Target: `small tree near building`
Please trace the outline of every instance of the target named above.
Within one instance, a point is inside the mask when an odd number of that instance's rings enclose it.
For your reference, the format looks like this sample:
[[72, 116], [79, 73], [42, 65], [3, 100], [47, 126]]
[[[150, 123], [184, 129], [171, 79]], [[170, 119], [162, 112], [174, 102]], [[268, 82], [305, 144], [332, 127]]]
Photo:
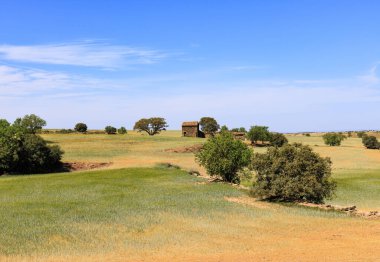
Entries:
[[87, 132], [87, 125], [84, 123], [77, 123], [74, 128], [75, 131], [78, 132], [83, 133]]
[[242, 141], [234, 139], [231, 133], [227, 132], [222, 132], [206, 142], [203, 147], [195, 156], [197, 162], [202, 166], [206, 168], [208, 175], [221, 177], [224, 181], [236, 183], [240, 183], [240, 179], [238, 172], [240, 171], [249, 164], [251, 156], [251, 150]]
[[210, 117], [202, 117], [199, 122], [201, 130], [206, 134], [209, 135], [213, 136], [218, 131], [220, 127], [216, 120], [214, 118]]
[[157, 117], [153, 117], [148, 119], [144, 118], [137, 121], [134, 126], [134, 130], [136, 130], [139, 132], [144, 132], [148, 133], [151, 136], [158, 134], [162, 131], [166, 130], [168, 126], [165, 119], [163, 118]]

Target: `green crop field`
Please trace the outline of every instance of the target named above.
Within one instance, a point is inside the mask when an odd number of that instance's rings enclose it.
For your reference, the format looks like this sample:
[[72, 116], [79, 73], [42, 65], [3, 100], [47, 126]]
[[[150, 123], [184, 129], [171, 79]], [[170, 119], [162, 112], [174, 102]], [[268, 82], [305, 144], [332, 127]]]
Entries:
[[[193, 153], [176, 153], [172, 150], [203, 143], [204, 139], [182, 138], [179, 131], [168, 131], [153, 137], [131, 132], [126, 135], [106, 135], [54, 134], [42, 135], [49, 143], [60, 145], [65, 152], [64, 162], [109, 162], [113, 164], [101, 170], [83, 171], [68, 173], [0, 177], [0, 261], [60, 260], [83, 261], [142, 261], [151, 260], [166, 261], [175, 260], [198, 261], [253, 261], [257, 260], [274, 261], [309, 261], [317, 259], [324, 261], [376, 261], [380, 255], [376, 251], [380, 245], [380, 220], [349, 216], [343, 213], [293, 205], [256, 201], [250, 198], [247, 191], [228, 184], [207, 182], [206, 178], [189, 175], [186, 171], [192, 169], [205, 173], [195, 162]], [[365, 150], [358, 138], [350, 138], [344, 141], [341, 147], [329, 147], [324, 145], [321, 136], [310, 136], [288, 135], [290, 142], [300, 142], [311, 145], [320, 155], [332, 157], [333, 165], [333, 178], [339, 183], [336, 197], [327, 203], [342, 205], [355, 205], [362, 210], [380, 210], [380, 150]], [[178, 165], [181, 169], [163, 167], [157, 164], [166, 162]], [[266, 148], [255, 148], [255, 152], [264, 152]]]

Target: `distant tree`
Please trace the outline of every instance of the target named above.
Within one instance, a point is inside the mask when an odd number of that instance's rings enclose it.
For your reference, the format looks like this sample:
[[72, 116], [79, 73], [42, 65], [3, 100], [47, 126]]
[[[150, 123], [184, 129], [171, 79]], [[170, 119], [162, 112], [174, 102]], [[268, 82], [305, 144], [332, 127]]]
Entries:
[[327, 133], [322, 136], [325, 144], [331, 146], [340, 146], [342, 141], [347, 138], [343, 134], [335, 133]]
[[310, 133], [304, 133], [303, 135], [307, 137], [310, 137]]
[[239, 183], [240, 179], [237, 173], [249, 164], [251, 156], [251, 150], [241, 141], [235, 140], [230, 132], [221, 132], [220, 134], [211, 138], [205, 143], [200, 151], [195, 154], [196, 161], [207, 170], [207, 173], [212, 176], [220, 176], [223, 180], [228, 182]]
[[229, 131], [228, 127], [225, 125], [223, 125], [220, 129], [221, 132]]
[[271, 145], [276, 147], [280, 147], [288, 143], [288, 140], [283, 134], [274, 132], [272, 133], [270, 133], [270, 141]]
[[240, 132], [247, 133], [246, 129], [243, 127], [239, 127], [241, 128], [234, 128], [230, 130], [233, 132]]
[[362, 142], [364, 146], [368, 149], [380, 149], [380, 144], [375, 136], [363, 136], [362, 138]]
[[352, 132], [350, 131], [347, 132], [347, 137], [352, 137]]
[[75, 131], [78, 132], [83, 133], [87, 132], [87, 125], [84, 123], [77, 123], [74, 128]]
[[201, 129], [204, 133], [209, 135], [213, 135], [218, 131], [220, 127], [216, 120], [214, 118], [210, 117], [202, 117], [199, 122]]
[[116, 134], [117, 130], [115, 127], [111, 126], [106, 126], [105, 128], [105, 132], [108, 134]]
[[127, 129], [125, 127], [121, 127], [117, 130], [119, 134], [126, 134], [127, 133]]
[[151, 136], [158, 134], [162, 131], [166, 130], [168, 126], [165, 119], [163, 118], [157, 117], [153, 117], [148, 119], [144, 118], [137, 121], [134, 126], [134, 130], [138, 130], [136, 131], [141, 132], [143, 131], [147, 133]]
[[269, 148], [267, 153], [261, 154], [256, 153], [253, 158], [251, 166], [252, 170], [256, 172], [256, 180], [253, 185], [252, 192], [254, 196], [269, 200], [292, 201], [302, 201], [320, 203], [326, 198], [330, 198], [333, 194], [336, 187], [336, 182], [330, 181], [331, 171], [331, 162], [329, 158], [322, 158], [309, 147], [301, 144], [289, 144], [279, 148], [273, 147]]
[[258, 141], [264, 142], [270, 140], [270, 132], [268, 131], [268, 127], [264, 126], [252, 126], [248, 132], [247, 135], [248, 139], [250, 140], [252, 144], [257, 144]]
[[14, 126], [16, 126], [20, 128], [24, 128], [28, 133], [34, 134], [41, 130], [43, 126], [46, 126], [46, 121], [34, 114], [29, 114], [31, 115], [26, 115], [22, 118], [17, 118], [14, 122]]
[[362, 131], [357, 131], [359, 132], [356, 132], [358, 138], [361, 138], [366, 135], [366, 132]]

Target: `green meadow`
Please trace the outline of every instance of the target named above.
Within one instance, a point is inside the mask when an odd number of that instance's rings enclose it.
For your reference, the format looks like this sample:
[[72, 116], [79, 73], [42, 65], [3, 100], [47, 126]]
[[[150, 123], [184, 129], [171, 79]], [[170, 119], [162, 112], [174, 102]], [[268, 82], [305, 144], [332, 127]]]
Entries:
[[[168, 131], [153, 137], [131, 132], [126, 135], [106, 135], [54, 134], [42, 135], [49, 143], [60, 145], [65, 152], [63, 162], [105, 162], [113, 164], [103, 169], [53, 174], [6, 176], [0, 177], [0, 260], [40, 260], [59, 261], [63, 259], [90, 261], [96, 256], [98, 261], [153, 260], [186, 259], [190, 261], [211, 260], [223, 261], [260, 259], [267, 260], [297, 260], [301, 256], [308, 262], [317, 256], [324, 261], [348, 260], [355, 261], [363, 260], [374, 261], [379, 257], [374, 251], [379, 245], [380, 221], [351, 216], [342, 213], [292, 205], [257, 201], [249, 197], [247, 190], [227, 184], [208, 182], [207, 178], [191, 176], [186, 172], [191, 169], [197, 170], [204, 174], [204, 170], [196, 164], [192, 153], [176, 153], [171, 150], [203, 143], [205, 139], [183, 138], [179, 131]], [[326, 202], [337, 205], [355, 205], [362, 210], [380, 210], [380, 150], [365, 150], [358, 138], [350, 138], [344, 141], [341, 147], [326, 147], [320, 136], [287, 135], [290, 141], [308, 144], [321, 155], [331, 157], [333, 164], [333, 178], [339, 183], [336, 197]], [[181, 169], [163, 167], [160, 163], [170, 163], [178, 165]], [[264, 152], [266, 148], [254, 148], [255, 152]]]

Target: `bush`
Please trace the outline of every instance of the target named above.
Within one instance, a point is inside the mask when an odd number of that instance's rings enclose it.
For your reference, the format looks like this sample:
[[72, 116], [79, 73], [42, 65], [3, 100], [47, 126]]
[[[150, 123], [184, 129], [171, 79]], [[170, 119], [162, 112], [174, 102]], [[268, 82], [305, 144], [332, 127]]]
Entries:
[[74, 132], [74, 130], [70, 129], [61, 129], [57, 131], [56, 132], [56, 133], [63, 134], [75, 133]]
[[227, 132], [222, 132], [221, 134], [211, 138], [206, 142], [201, 150], [195, 154], [196, 161], [206, 168], [208, 174], [212, 176], [220, 176], [224, 181], [236, 183], [240, 183], [240, 177], [238, 176], [238, 172], [249, 164], [251, 153], [250, 149], [243, 142], [234, 139], [231, 133]]
[[357, 132], [356, 133], [358, 138], [364, 138], [362, 137], [366, 135], [366, 132], [362, 131], [359, 131]]
[[375, 136], [363, 136], [362, 138], [362, 142], [364, 146], [368, 149], [380, 149], [380, 144]]
[[310, 137], [311, 136], [310, 133], [304, 133], [303, 135], [307, 137]]
[[77, 123], [74, 128], [75, 131], [78, 132], [83, 133], [87, 132], [87, 125], [84, 123]]
[[127, 129], [125, 127], [121, 127], [117, 130], [118, 132], [118, 134], [126, 134], [127, 133]]
[[108, 134], [116, 134], [117, 130], [115, 127], [110, 126], [106, 126], [105, 128], [105, 132]]
[[322, 136], [323, 139], [325, 144], [331, 146], [340, 146], [342, 141], [347, 138], [343, 134], [337, 133], [327, 133]]
[[270, 141], [271, 145], [276, 147], [280, 147], [288, 143], [288, 140], [283, 134], [279, 133], [271, 133], [270, 137]]
[[21, 126], [16, 124], [11, 126], [0, 128], [0, 174], [7, 173], [22, 173], [26, 174], [33, 173], [40, 173], [51, 172], [61, 167], [61, 157], [63, 153], [58, 146], [49, 146], [45, 140], [39, 136], [31, 133], [26, 129]]
[[252, 189], [252, 195], [270, 200], [289, 201], [304, 201], [317, 203], [321, 203], [326, 198], [330, 198], [333, 194], [336, 187], [336, 183], [329, 180], [331, 173], [331, 162], [329, 158], [322, 158], [309, 147], [301, 144], [285, 145], [279, 148], [269, 148], [267, 153], [263, 154], [255, 154], [252, 163], [251, 168], [256, 172], [256, 179]]

